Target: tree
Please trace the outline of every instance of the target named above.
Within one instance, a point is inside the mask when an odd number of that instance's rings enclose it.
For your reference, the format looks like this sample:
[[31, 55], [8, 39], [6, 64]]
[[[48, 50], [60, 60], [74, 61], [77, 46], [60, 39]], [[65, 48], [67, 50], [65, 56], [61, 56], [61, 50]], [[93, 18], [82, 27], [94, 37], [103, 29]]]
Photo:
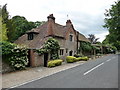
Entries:
[[94, 34], [89, 34], [88, 36], [90, 37], [88, 38], [92, 44], [96, 44], [98, 39], [100, 38], [96, 38]]
[[108, 29], [109, 33], [109, 34], [106, 39], [107, 42], [112, 44], [113, 46], [117, 47], [118, 50], [120, 50], [120, 1], [116, 2], [115, 3], [115, 4], [111, 6], [112, 7], [108, 10], [106, 10], [105, 14], [106, 18], [105, 19], [105, 23], [104, 27]]
[[[15, 34], [12, 39], [13, 41], [17, 39], [19, 38], [17, 37], [19, 37], [25, 33], [27, 31], [32, 29], [33, 28], [35, 27], [30, 23], [29, 25], [29, 23], [26, 19], [25, 17], [19, 16], [15, 16], [11, 19], [12, 25], [13, 26], [15, 30], [14, 31]], [[12, 33], [12, 32], [11, 31], [11, 33]]]
[[5, 39], [6, 41], [8, 37], [8, 41], [13, 42], [19, 38], [21, 36], [26, 33], [26, 31], [30, 30], [39, 26], [43, 24], [44, 23], [46, 22], [42, 21], [43, 22], [38, 21], [34, 22], [30, 21], [32, 22], [27, 21], [27, 19], [26, 18], [22, 16], [18, 16], [18, 15], [11, 18], [9, 18], [9, 12], [7, 10], [7, 4], [5, 4], [1, 9], [0, 15], [1, 13], [2, 15], [2, 20], [3, 26], [3, 30], [1, 29], [4, 34], [5, 32], [4, 37], [6, 34], [6, 39]]
[[[6, 36], [8, 37], [8, 41], [10, 41], [14, 35], [14, 27], [13, 27], [11, 19], [9, 19], [9, 12], [7, 10], [7, 4], [5, 4], [1, 9], [2, 20], [3, 28], [4, 29], [6, 26], [6, 33], [7, 35]], [[2, 30], [3, 31], [4, 33], [4, 30]]]
[[16, 33], [13, 39], [14, 40], [18, 39], [18, 37], [19, 37], [26, 33], [26, 31], [30, 30], [39, 26], [44, 22], [42, 21], [43, 22], [38, 21], [34, 22], [30, 21], [31, 22], [27, 21], [27, 19], [25, 17], [21, 16], [15, 16], [11, 19], [12, 21], [13, 26], [14, 24], [15, 30], [14, 32]]
[[7, 36], [7, 31], [6, 24], [3, 24], [2, 21], [2, 15], [1, 11], [2, 13], [2, 8], [0, 6], [0, 41], [6, 41], [8, 39]]
[[2, 13], [2, 20], [3, 18], [2, 23], [5, 24], [8, 22], [9, 15], [9, 12], [7, 10], [7, 4], [5, 4], [2, 8], [1, 12], [2, 10], [1, 15]]
[[41, 21], [40, 23], [40, 21], [36, 21], [35, 23], [34, 21], [35, 27], [37, 27], [45, 23], [45, 21]]
[[7, 41], [8, 37], [7, 36], [7, 31], [6, 24], [2, 24], [1, 21], [2, 21], [2, 17], [0, 17], [0, 28], [1, 26], [0, 31], [0, 41]]

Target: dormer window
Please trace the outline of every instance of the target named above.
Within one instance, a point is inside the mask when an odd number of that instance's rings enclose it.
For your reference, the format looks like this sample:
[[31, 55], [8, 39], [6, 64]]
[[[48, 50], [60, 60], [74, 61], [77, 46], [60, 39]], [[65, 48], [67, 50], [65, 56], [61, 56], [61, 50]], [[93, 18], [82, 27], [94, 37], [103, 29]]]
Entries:
[[33, 33], [29, 33], [28, 36], [28, 40], [33, 40], [33, 35], [34, 37]]
[[70, 34], [69, 37], [69, 39], [72, 43], [73, 39], [73, 35]]
[[28, 36], [28, 40], [33, 40], [35, 35], [39, 33], [37, 32], [27, 32]]

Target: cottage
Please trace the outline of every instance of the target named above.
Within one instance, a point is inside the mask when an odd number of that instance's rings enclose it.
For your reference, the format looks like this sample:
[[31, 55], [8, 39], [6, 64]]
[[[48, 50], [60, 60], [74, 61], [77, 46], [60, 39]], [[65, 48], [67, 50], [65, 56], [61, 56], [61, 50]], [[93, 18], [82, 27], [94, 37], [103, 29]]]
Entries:
[[30, 66], [38, 66], [42, 65], [46, 66], [47, 60], [49, 60], [50, 56], [50, 54], [48, 53], [44, 53], [46, 54], [39, 56], [35, 51], [34, 53], [34, 49], [38, 49], [42, 48], [42, 47], [47, 39], [51, 37], [55, 38], [59, 42], [60, 46], [59, 55], [61, 59], [65, 59], [65, 57], [69, 55], [70, 56], [72, 56], [77, 53], [78, 47], [80, 47], [80, 42], [83, 41], [89, 42], [89, 40], [83, 35], [74, 29], [74, 27], [71, 21], [72, 20], [67, 20], [66, 25], [64, 26], [56, 23], [55, 20], [55, 16], [54, 18], [53, 14], [51, 14], [46, 18], [48, 19], [47, 22], [40, 26], [27, 32], [27, 33], [18, 38], [19, 39], [14, 42], [17, 44], [23, 44], [29, 47], [30, 51], [29, 49], [29, 56]]

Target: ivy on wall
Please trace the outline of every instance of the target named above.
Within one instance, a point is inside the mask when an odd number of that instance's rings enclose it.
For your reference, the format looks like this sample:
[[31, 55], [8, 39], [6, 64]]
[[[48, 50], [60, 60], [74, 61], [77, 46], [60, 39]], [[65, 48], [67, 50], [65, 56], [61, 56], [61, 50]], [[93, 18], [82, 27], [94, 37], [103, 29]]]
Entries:
[[43, 55], [42, 54], [50, 52], [51, 56], [50, 54], [50, 58], [51, 60], [58, 59], [59, 58], [58, 51], [60, 48], [60, 46], [57, 40], [53, 38], [49, 38], [45, 43], [43, 47], [44, 48], [42, 48], [38, 50], [36, 50], [39, 55]]

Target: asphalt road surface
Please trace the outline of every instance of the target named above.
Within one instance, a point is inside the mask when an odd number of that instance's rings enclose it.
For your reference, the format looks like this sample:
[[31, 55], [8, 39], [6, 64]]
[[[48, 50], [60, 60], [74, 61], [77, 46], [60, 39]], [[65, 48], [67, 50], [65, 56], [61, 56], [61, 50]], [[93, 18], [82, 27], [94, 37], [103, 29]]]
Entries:
[[21, 86], [15, 88], [118, 88], [118, 59], [120, 59], [120, 55], [110, 55], [108, 56], [107, 56], [100, 58], [96, 60], [92, 60], [85, 63], [76, 67], [63, 71], [60, 72], [49, 76], [32, 82], [25, 84]]

